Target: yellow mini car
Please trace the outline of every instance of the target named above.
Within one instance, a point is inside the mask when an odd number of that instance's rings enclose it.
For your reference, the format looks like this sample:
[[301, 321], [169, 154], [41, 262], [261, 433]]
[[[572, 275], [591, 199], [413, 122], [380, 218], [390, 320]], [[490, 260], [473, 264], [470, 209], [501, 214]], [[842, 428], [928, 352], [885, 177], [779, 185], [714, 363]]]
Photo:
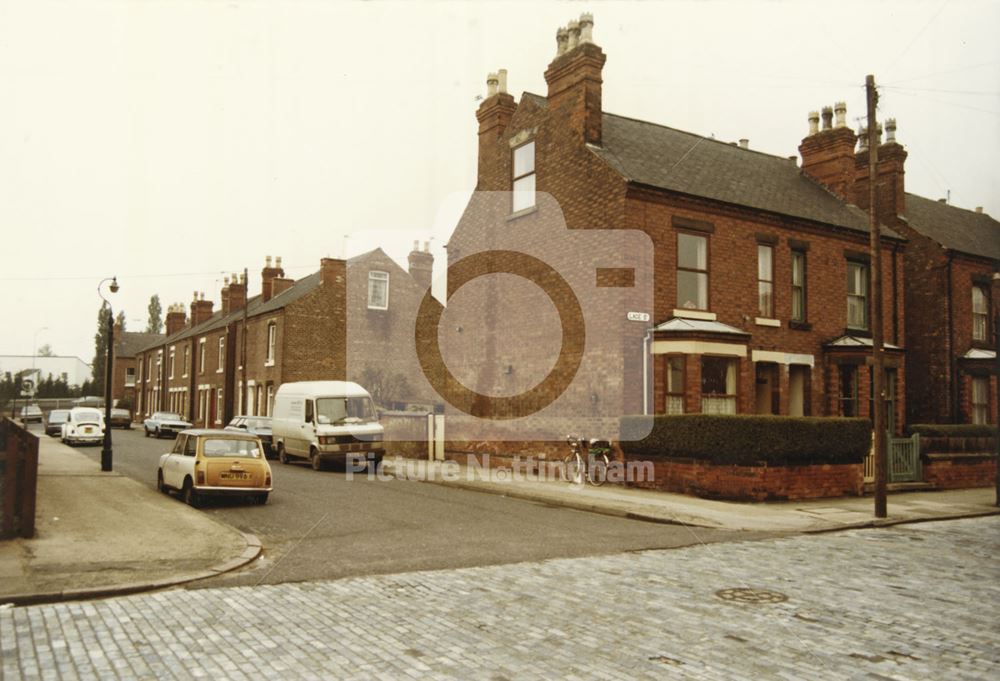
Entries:
[[197, 507], [206, 496], [247, 496], [261, 504], [265, 504], [272, 489], [272, 473], [259, 438], [249, 434], [210, 429], [192, 429], [183, 431], [178, 435], [172, 450], [160, 457], [157, 478], [157, 487], [162, 492], [178, 491], [186, 503]]

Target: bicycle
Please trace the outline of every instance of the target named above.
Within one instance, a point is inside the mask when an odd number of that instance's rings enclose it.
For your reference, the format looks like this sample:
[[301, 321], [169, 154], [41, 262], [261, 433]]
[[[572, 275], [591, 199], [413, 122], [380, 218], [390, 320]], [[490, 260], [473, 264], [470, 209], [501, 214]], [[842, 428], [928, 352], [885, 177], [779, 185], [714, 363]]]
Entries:
[[[606, 483], [611, 462], [609, 456], [612, 450], [610, 442], [606, 440], [579, 438], [569, 435], [566, 440], [572, 451], [564, 460], [561, 472], [564, 481], [581, 484], [584, 478], [594, 486], [600, 486]], [[586, 458], [582, 452], [586, 445]]]

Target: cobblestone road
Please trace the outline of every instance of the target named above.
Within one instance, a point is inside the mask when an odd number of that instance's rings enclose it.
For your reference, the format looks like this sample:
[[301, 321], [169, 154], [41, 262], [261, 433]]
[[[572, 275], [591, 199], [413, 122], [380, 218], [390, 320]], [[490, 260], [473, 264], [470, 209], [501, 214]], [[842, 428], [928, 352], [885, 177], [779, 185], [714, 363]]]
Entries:
[[[994, 517], [610, 556], [271, 586], [172, 591], [99, 601], [0, 610], [0, 650], [4, 678], [340, 678], [617, 679], [638, 678], [755, 679], [994, 679], [1000, 674], [1000, 567], [1000, 518]], [[761, 604], [721, 598], [717, 591], [750, 587]]]

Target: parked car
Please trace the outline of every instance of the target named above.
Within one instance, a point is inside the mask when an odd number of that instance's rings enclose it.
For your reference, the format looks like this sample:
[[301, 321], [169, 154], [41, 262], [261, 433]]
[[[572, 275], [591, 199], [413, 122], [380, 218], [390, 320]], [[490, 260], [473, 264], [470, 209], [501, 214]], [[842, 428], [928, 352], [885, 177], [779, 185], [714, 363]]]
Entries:
[[186, 503], [196, 507], [206, 496], [250, 496], [258, 503], [265, 504], [272, 489], [272, 472], [263, 453], [263, 447], [259, 439], [253, 435], [218, 429], [192, 429], [179, 433], [171, 451], [160, 457], [157, 476], [157, 488], [162, 492], [178, 491]]
[[322, 470], [328, 461], [342, 462], [356, 470], [363, 469], [376, 470], [384, 455], [384, 430], [378, 421], [375, 408], [368, 392], [357, 383], [340, 381], [308, 381], [283, 383], [275, 395], [272, 423], [274, 446], [282, 463], [288, 463], [291, 457], [307, 458], [315, 470]]
[[103, 442], [104, 432], [104, 423], [103, 416], [98, 409], [87, 407], [73, 407], [69, 412], [66, 422], [62, 425], [61, 438], [65, 444], [98, 444]]
[[20, 411], [20, 418], [23, 423], [35, 422], [40, 423], [43, 421], [43, 414], [41, 409], [36, 405], [24, 405]]
[[158, 438], [165, 434], [173, 436], [182, 431], [187, 429], [192, 428], [193, 424], [182, 419], [179, 414], [170, 412], [154, 412], [151, 416], [144, 421], [144, 429], [146, 437], [154, 436]]
[[273, 458], [271, 418], [264, 416], [235, 416], [225, 428], [224, 430], [244, 432], [257, 436], [262, 442], [267, 458]]
[[51, 410], [47, 416], [45, 422], [45, 433], [50, 436], [61, 436], [62, 430], [62, 425], [68, 420], [69, 414], [69, 410]]
[[132, 420], [130, 411], [128, 409], [112, 408], [111, 413], [111, 418], [110, 423], [111, 427], [118, 427], [126, 429], [131, 429], [132, 425]]

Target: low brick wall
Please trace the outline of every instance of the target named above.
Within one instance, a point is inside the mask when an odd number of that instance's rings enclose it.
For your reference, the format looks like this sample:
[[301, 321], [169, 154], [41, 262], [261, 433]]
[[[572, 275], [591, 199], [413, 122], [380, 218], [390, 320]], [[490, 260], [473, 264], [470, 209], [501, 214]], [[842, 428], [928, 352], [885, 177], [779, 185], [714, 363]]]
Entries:
[[861, 496], [863, 492], [863, 477], [862, 464], [786, 466], [745, 466], [715, 465], [694, 459], [653, 459], [653, 477], [651, 481], [630, 483], [635, 487], [687, 494], [712, 499], [747, 501], [794, 500], [849, 496]]
[[923, 480], [934, 485], [937, 489], [956, 489], [994, 486], [996, 479], [996, 454], [982, 452], [976, 453], [958, 452], [960, 453], [933, 453], [923, 455]]

